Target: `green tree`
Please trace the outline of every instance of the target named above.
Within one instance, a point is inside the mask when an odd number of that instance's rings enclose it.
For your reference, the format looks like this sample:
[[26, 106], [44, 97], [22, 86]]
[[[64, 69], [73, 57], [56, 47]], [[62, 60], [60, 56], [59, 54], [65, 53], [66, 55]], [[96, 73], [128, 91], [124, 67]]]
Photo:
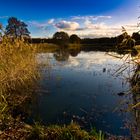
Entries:
[[2, 30], [2, 24], [0, 22], [0, 30]]
[[75, 44], [80, 44], [81, 39], [75, 34], [74, 34], [70, 36], [70, 43]]
[[60, 31], [62, 32], [56, 32], [53, 36], [54, 43], [55, 43], [62, 46], [66, 46], [69, 42], [69, 35], [67, 33]]
[[14, 38], [21, 37], [31, 37], [29, 35], [30, 33], [27, 28], [27, 24], [26, 24], [22, 21], [21, 21], [14, 17], [10, 17], [8, 20], [8, 24], [6, 28], [6, 33], [5, 31], [6, 35], [7, 35], [11, 37], [16, 37]]
[[69, 35], [67, 33], [63, 32], [57, 32], [53, 35], [53, 39], [62, 40], [68, 40], [69, 39]]
[[136, 41], [140, 41], [140, 33], [139, 32], [135, 32], [132, 34], [132, 38]]

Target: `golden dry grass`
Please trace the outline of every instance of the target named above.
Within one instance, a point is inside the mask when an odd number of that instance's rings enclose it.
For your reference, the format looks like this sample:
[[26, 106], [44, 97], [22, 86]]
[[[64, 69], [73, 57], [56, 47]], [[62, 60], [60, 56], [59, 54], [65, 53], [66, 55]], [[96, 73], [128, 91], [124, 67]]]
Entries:
[[15, 89], [19, 86], [23, 85], [24, 87], [34, 79], [36, 79], [36, 69], [35, 50], [32, 46], [24, 42], [24, 40], [16, 39], [11, 39], [4, 37], [2, 42], [0, 45], [0, 93], [2, 94], [10, 90]]
[[[19, 104], [23, 101], [24, 103], [24, 100], [27, 95], [30, 96], [29, 93], [26, 93], [25, 89], [30, 89], [34, 82], [33, 81], [37, 80], [38, 73], [37, 70], [37, 63], [35, 58], [36, 52], [35, 48], [31, 45], [27, 43], [25, 43], [23, 39], [12, 39], [7, 37], [3, 37], [2, 41], [0, 44], [0, 122], [4, 119], [5, 121], [5, 117], [9, 117], [8, 113], [9, 115], [10, 106], [14, 106], [15, 104]], [[21, 94], [25, 93], [24, 94], [24, 95]], [[18, 96], [17, 94], [18, 92]]]

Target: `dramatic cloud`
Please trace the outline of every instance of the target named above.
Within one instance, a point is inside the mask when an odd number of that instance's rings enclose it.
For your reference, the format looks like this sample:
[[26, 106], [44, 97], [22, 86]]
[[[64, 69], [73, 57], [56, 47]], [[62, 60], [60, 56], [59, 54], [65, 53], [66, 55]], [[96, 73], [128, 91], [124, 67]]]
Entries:
[[[128, 24], [122, 22], [124, 21], [117, 23], [115, 21], [115, 25], [112, 21], [115, 19], [113, 17], [109, 16], [94, 16], [90, 15], [92, 16], [76, 16], [65, 18], [48, 19], [48, 20], [40, 22], [36, 21], [31, 21], [27, 23], [30, 25], [29, 27], [35, 28], [37, 33], [41, 33], [38, 35], [44, 37], [43, 35], [51, 37], [56, 31], [62, 31], [66, 32], [70, 35], [72, 34], [76, 34], [82, 38], [93, 38], [108, 37], [112, 37], [120, 35], [122, 32], [122, 26], [124, 26], [129, 34], [131, 34], [134, 32], [138, 31], [138, 29], [137, 24], [133, 24], [136, 22], [131, 22]], [[109, 19], [109, 23], [108, 21]]]
[[[82, 38], [93, 38], [108, 37], [112, 37], [120, 35], [122, 32], [122, 25], [110, 25], [106, 23], [103, 22], [99, 23], [101, 22], [97, 23], [94, 23], [90, 21], [86, 20], [84, 24], [84, 27], [82, 28], [78, 28], [81, 30], [76, 29], [78, 30], [72, 31], [67, 31], [69, 35], [70, 34], [76, 34], [80, 36]], [[138, 31], [137, 25], [133, 24], [125, 25], [124, 23], [124, 26], [129, 34], [133, 34], [131, 33]]]
[[[63, 20], [55, 24], [55, 28], [56, 27], [60, 30], [66, 31], [69, 35], [74, 34], [76, 34], [83, 38], [91, 38], [108, 37], [116, 36], [120, 34], [121, 34], [121, 26], [113, 26], [109, 25], [104, 22], [102, 22], [106, 19], [110, 19], [113, 17], [109, 16], [73, 16], [75, 17], [70, 17], [72, 18], [68, 20], [70, 21]], [[102, 19], [102, 21], [101, 21], [97, 19]]]
[[59, 29], [68, 30], [73, 30], [73, 31], [78, 29], [80, 27], [79, 23], [75, 22], [67, 21], [63, 20], [59, 22], [54, 25]]

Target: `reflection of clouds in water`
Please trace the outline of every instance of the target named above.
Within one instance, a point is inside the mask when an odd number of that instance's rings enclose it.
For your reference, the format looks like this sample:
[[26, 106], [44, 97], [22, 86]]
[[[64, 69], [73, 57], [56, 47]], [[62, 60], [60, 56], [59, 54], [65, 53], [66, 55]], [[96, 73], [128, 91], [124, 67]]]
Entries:
[[[74, 57], [70, 56], [68, 60], [69, 61], [62, 61], [64, 62], [58, 61], [56, 61], [52, 53], [41, 53], [37, 55], [37, 60], [38, 64], [44, 64], [42, 65], [50, 64], [52, 65], [54, 69], [60, 66], [60, 68], [74, 68], [74, 70], [93, 70], [93, 66], [96, 70], [100, 70], [105, 67], [109, 66], [109, 67], [114, 65], [115, 64], [117, 65], [118, 64], [120, 65], [121, 64], [120, 59], [118, 59], [115, 57], [111, 56], [104, 52], [82, 52], [76, 57]], [[118, 66], [114, 66], [116, 67]]]
[[36, 57], [37, 63], [40, 64], [45, 64], [50, 61], [50, 59], [54, 58], [53, 57], [53, 54], [49, 53], [38, 53]]
[[68, 64], [67, 62], [65, 66], [68, 67], [76, 67], [80, 65], [80, 63], [78, 59], [73, 57], [69, 57]]
[[104, 52], [92, 52], [84, 53], [86, 52], [82, 52], [76, 57], [70, 57], [68, 61], [64, 66], [65, 67], [75, 67], [83, 69], [83, 68], [86, 69], [86, 68], [88, 69], [95, 65], [98, 66], [96, 65], [101, 65], [105, 64], [109, 59], [109, 61], [113, 60], [113, 63], [115, 59], [116, 61], [116, 58], [108, 55]]

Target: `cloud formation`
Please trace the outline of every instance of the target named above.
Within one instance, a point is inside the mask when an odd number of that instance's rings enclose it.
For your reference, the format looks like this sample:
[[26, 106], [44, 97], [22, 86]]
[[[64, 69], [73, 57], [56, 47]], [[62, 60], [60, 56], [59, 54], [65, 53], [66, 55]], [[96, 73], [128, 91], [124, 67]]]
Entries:
[[34, 21], [28, 21], [28, 23], [29, 25], [34, 27], [38, 29], [45, 29], [46, 30], [48, 26], [50, 26], [54, 24], [55, 20], [56, 19], [50, 19], [42, 22]]
[[0, 16], [0, 19], [5, 19], [9, 18], [9, 16]]
[[62, 21], [59, 22], [55, 24], [55, 28], [56, 27], [59, 29], [68, 30], [72, 30], [72, 31], [76, 30], [80, 27], [79, 23], [75, 22], [62, 20]]
[[56, 19], [50, 19], [49, 21], [48, 19], [48, 24], [53, 24], [55, 20]]
[[[84, 24], [84, 27], [79, 30], [71, 31], [67, 31], [69, 35], [70, 34], [76, 34], [80, 36], [82, 38], [93, 38], [108, 37], [112, 37], [120, 35], [122, 32], [122, 25], [111, 25], [104, 23], [106, 22], [93, 23], [90, 21], [86, 20]], [[136, 32], [138, 31], [137, 25], [133, 24], [128, 24], [130, 25], [124, 25], [124, 26], [129, 34], [133, 34], [131, 33]]]
[[[58, 18], [54, 19], [54, 18], [44, 21], [45, 22], [31, 21], [30, 20], [29, 25], [34, 27], [40, 30], [46, 34], [49, 34], [50, 32], [50, 35], [54, 34], [54, 32], [60, 31], [64, 31], [68, 33], [69, 35], [74, 34], [76, 34], [82, 38], [90, 38], [109, 37], [113, 37], [121, 34], [122, 32], [122, 26], [124, 26], [129, 34], [131, 34], [134, 32], [138, 31], [137, 24], [133, 24], [136, 22], [131, 22], [130, 24], [122, 23], [121, 22], [117, 23], [115, 21], [115, 24], [113, 23], [114, 17], [108, 16], [94, 16], [90, 15], [92, 16], [75, 16], [67, 18]], [[108, 21], [109, 19], [109, 23]]]
[[42, 22], [44, 23], [35, 21], [29, 21], [28, 23], [29, 25], [37, 28], [38, 29], [44, 29], [48, 26], [48, 22]]
[[73, 15], [72, 20], [91, 20], [96, 21], [100, 19], [105, 19], [103, 20], [107, 19], [111, 19], [113, 17], [109, 16], [74, 16]]

